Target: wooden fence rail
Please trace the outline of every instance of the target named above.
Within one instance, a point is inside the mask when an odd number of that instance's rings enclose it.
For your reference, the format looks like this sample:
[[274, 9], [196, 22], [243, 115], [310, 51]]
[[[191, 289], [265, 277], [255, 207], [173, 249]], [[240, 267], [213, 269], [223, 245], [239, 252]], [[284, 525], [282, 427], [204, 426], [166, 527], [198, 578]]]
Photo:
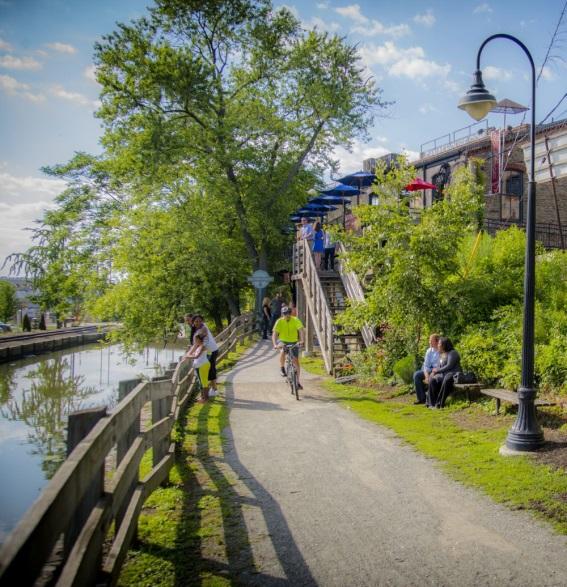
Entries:
[[[141, 382], [129, 381], [122, 391], [123, 398], [112, 412], [99, 408], [70, 416], [70, 453], [39, 497], [0, 549], [0, 586], [50, 585], [65, 586], [115, 585], [131, 541], [136, 532], [139, 514], [147, 497], [166, 480], [174, 461], [174, 445], [170, 439], [173, 426], [194, 394], [195, 374], [187, 362], [171, 365], [164, 378]], [[217, 338], [219, 345], [219, 362], [240, 341], [253, 333], [256, 324], [251, 313], [237, 317]], [[140, 464], [145, 453], [152, 449], [152, 469], [140, 480]], [[143, 427], [142, 411], [150, 406], [151, 420]]]

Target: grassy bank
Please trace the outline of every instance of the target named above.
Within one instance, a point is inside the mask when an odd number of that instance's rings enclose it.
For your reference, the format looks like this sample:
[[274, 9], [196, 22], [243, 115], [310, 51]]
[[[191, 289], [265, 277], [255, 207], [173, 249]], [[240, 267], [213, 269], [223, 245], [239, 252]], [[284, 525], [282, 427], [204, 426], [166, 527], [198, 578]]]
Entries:
[[[119, 585], [140, 587], [208, 585], [220, 586], [233, 584], [234, 574], [247, 570], [254, 573], [253, 564], [248, 557], [249, 545], [239, 497], [233, 489], [236, 478], [235, 474], [224, 462], [224, 444], [221, 432], [228, 424], [228, 410], [223, 387], [219, 386], [220, 395], [204, 404], [195, 404], [190, 407], [178, 430], [176, 462], [170, 474], [168, 487], [157, 489], [147, 500], [139, 521], [138, 539], [131, 549], [121, 574]], [[248, 346], [239, 346], [220, 364], [220, 370], [225, 370], [235, 363]]]
[[[381, 390], [354, 385], [338, 385], [327, 377], [322, 385], [344, 405], [365, 419], [391, 429], [420, 452], [439, 461], [447, 473], [460, 482], [478, 488], [497, 501], [515, 509], [525, 509], [550, 522], [560, 533], [567, 534], [567, 476], [564, 470], [537, 462], [533, 457], [504, 457], [499, 454], [499, 449], [504, 442], [514, 416], [491, 416], [492, 404], [486, 399], [470, 405], [466, 402], [454, 401], [444, 410], [429, 410], [420, 405], [412, 405], [413, 397], [404, 396], [396, 397], [396, 391], [391, 389]], [[317, 359], [312, 358], [301, 361], [304, 368], [319, 375], [324, 375], [322, 363]], [[539, 420], [547, 417], [544, 411]], [[550, 410], [547, 419], [553, 416]]]

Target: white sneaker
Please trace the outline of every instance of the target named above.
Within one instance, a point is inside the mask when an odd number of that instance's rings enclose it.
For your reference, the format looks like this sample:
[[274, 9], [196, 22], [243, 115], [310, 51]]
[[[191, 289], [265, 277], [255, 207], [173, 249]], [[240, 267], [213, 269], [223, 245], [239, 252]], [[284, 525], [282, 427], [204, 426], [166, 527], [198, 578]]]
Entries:
[[209, 397], [214, 397], [218, 395], [218, 393], [216, 389], [210, 389], [208, 393]]

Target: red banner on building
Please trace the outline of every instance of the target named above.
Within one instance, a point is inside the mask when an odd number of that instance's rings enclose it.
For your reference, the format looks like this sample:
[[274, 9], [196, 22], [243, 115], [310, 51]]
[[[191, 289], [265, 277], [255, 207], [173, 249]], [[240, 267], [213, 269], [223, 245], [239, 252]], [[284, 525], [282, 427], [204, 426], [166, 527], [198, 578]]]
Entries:
[[500, 151], [501, 147], [500, 134], [500, 130], [495, 130], [491, 132], [492, 167], [491, 165], [491, 193], [496, 194], [500, 192]]

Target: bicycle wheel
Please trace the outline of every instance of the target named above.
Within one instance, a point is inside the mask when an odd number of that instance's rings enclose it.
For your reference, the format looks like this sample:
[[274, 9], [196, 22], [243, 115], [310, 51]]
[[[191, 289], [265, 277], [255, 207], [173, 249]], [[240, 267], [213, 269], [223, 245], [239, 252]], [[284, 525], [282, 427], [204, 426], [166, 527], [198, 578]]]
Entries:
[[299, 391], [297, 381], [297, 373], [294, 367], [292, 371], [291, 379], [292, 395], [293, 393], [298, 401], [299, 399]]

